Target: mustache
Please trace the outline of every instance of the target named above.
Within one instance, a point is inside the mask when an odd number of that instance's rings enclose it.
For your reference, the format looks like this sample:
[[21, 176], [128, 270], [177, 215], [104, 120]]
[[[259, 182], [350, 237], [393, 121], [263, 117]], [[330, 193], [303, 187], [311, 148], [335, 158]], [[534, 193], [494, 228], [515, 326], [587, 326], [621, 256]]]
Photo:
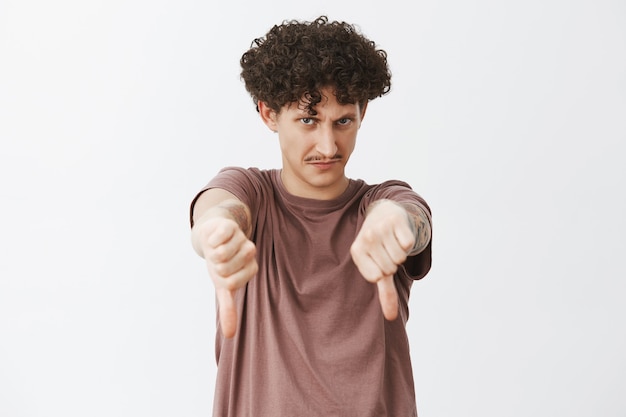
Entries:
[[321, 156], [315, 155], [310, 156], [305, 158], [304, 160], [305, 162], [324, 161], [328, 162], [337, 161], [341, 160], [343, 158], [341, 154], [335, 154], [330, 158], [326, 158]]

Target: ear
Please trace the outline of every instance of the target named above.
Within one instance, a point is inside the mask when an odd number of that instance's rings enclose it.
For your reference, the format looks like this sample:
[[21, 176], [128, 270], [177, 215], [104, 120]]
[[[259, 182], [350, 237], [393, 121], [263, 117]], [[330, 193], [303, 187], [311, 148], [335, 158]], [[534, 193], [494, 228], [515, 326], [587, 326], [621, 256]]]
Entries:
[[268, 128], [274, 132], [277, 132], [278, 127], [277, 122], [277, 115], [275, 111], [269, 108], [265, 102], [259, 101], [257, 104], [261, 118]]

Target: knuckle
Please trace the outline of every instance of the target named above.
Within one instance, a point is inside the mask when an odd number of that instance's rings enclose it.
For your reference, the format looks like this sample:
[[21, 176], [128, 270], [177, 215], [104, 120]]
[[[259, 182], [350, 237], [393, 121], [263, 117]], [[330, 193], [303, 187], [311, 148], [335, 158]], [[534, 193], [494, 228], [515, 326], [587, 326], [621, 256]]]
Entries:
[[220, 277], [224, 277], [228, 275], [229, 270], [226, 264], [223, 263], [219, 263], [215, 265], [215, 271]]
[[359, 257], [358, 256], [360, 252], [360, 245], [358, 241], [356, 241], [351, 245], [350, 249], [350, 253], [353, 258]]
[[215, 225], [214, 229], [214, 233], [216, 233], [222, 236], [232, 234], [233, 230], [233, 226], [232, 222], [228, 219], [219, 219], [222, 221], [220, 221]]
[[406, 253], [400, 253], [391, 260], [395, 263], [394, 268], [394, 270], [390, 272], [395, 272], [397, 269], [397, 267], [405, 262], [407, 258]]
[[252, 257], [256, 255], [256, 248], [255, 244], [251, 241], [250, 240], [246, 240], [246, 241], [242, 246], [242, 251], [246, 256], [247, 257]]
[[225, 279], [224, 282], [225, 288], [230, 291], [231, 291], [235, 290], [239, 288], [238, 282], [236, 280], [232, 279]]
[[375, 283], [381, 280], [383, 276], [380, 272], [381, 271], [365, 271], [365, 273], [361, 273], [365, 279], [371, 283]]
[[229, 257], [228, 254], [229, 254], [227, 248], [223, 245], [221, 245], [214, 249], [213, 254], [213, 258], [218, 262], [223, 262], [227, 261]]
[[251, 273], [253, 276], [256, 275], [259, 269], [258, 264], [256, 261], [254, 261], [251, 266]]
[[395, 274], [397, 271], [397, 265], [392, 265], [394, 266], [389, 266], [385, 268], [382, 270], [382, 274], [384, 274], [378, 279], [382, 279], [385, 276], [387, 276]]
[[376, 241], [378, 234], [374, 229], [371, 228], [365, 229], [362, 234], [362, 240], [366, 243], [372, 243]]

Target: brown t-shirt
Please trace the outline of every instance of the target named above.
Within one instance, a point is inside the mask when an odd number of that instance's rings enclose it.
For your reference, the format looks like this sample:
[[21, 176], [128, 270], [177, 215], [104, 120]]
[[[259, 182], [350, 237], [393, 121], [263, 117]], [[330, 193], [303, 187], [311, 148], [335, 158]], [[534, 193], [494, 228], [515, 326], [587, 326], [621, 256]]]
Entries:
[[371, 202], [383, 198], [420, 204], [430, 215], [430, 210], [425, 201], [404, 182], [390, 181], [371, 186], [360, 180], [351, 180], [346, 191], [335, 200], [314, 200], [290, 195], [282, 185], [279, 170], [231, 168], [224, 168], [201, 192], [210, 188], [222, 188], [232, 193], [251, 208], [253, 229], [252, 238], [257, 247], [258, 275], [237, 292], [239, 326], [234, 339], [224, 339], [217, 323], [216, 350], [218, 367], [213, 416], [296, 417], [313, 416], [368, 417], [378, 416], [411, 417], [417, 415], [409, 347], [405, 326], [408, 316], [408, 298], [412, 282], [425, 276], [431, 267], [431, 244], [421, 254], [409, 258], [396, 274], [395, 281], [399, 296], [399, 317], [394, 321], [384, 320], [375, 286], [364, 279], [352, 261], [349, 250], [363, 222], [366, 208]]

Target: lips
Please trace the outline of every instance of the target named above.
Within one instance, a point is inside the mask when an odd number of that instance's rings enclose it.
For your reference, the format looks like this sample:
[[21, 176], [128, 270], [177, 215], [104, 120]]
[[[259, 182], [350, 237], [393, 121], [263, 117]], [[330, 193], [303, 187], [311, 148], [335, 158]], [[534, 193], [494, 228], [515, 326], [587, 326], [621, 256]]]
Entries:
[[317, 162], [311, 163], [314, 165], [320, 168], [328, 168], [334, 165], [337, 161], [328, 161], [324, 162]]
[[327, 159], [322, 158], [318, 156], [311, 156], [304, 159], [305, 162], [314, 163], [332, 163], [341, 161], [342, 157], [341, 155], [335, 155], [334, 157]]
[[309, 162], [309, 164], [314, 166], [319, 169], [323, 170], [327, 170], [333, 167], [342, 160], [338, 159], [333, 159], [331, 160], [314, 160]]

